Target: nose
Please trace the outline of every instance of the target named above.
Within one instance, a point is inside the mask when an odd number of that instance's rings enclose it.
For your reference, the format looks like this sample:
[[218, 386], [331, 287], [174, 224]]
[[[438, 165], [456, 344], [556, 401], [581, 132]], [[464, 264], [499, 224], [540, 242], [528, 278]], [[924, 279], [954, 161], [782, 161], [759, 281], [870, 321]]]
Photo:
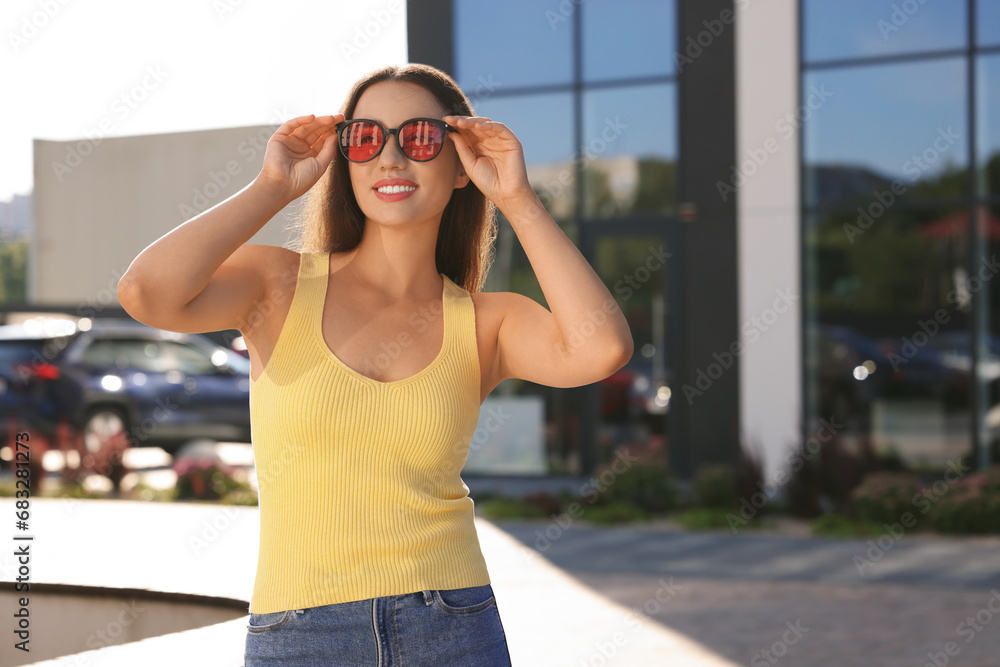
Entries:
[[397, 168], [405, 165], [406, 159], [400, 150], [397, 139], [397, 135], [395, 131], [387, 134], [384, 140], [385, 144], [379, 156], [380, 167], [385, 168]]

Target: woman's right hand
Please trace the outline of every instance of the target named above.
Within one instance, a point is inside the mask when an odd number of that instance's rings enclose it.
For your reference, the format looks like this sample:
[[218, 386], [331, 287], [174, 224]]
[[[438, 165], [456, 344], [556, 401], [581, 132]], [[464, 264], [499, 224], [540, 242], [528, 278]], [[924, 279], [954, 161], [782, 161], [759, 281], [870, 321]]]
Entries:
[[278, 128], [268, 142], [261, 171], [256, 180], [281, 193], [289, 202], [299, 197], [311, 188], [330, 165], [337, 147], [336, 125], [345, 119], [343, 113], [318, 117], [312, 114], [291, 119]]

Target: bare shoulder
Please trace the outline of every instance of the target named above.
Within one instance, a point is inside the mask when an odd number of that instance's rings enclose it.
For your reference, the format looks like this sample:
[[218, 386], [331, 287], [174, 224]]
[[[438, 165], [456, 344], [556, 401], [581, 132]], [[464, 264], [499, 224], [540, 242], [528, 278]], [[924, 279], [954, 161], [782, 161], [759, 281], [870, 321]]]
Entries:
[[481, 330], [492, 333], [494, 341], [499, 327], [508, 311], [519, 307], [523, 300], [532, 301], [528, 297], [512, 292], [475, 292], [470, 294], [475, 306], [477, 326], [477, 331]]
[[294, 265], [297, 270], [300, 254], [297, 252], [283, 247], [260, 244], [251, 244], [247, 243], [240, 246], [225, 260], [224, 265], [258, 275], [265, 284], [286, 272], [288, 267]]
[[495, 316], [499, 306], [499, 302], [498, 295], [503, 293], [491, 292], [469, 292], [475, 306], [477, 321], [481, 318], [487, 320]]

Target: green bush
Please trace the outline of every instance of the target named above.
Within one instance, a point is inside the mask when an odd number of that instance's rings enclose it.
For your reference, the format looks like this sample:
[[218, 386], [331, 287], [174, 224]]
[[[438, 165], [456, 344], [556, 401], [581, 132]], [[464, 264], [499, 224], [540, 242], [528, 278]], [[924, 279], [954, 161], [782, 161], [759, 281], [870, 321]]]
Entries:
[[824, 427], [811, 434], [796, 446], [793, 454], [789, 480], [785, 488], [788, 511], [794, 516], [802, 518], [813, 518], [830, 511], [846, 514], [851, 514], [852, 501], [851, 497], [866, 475], [877, 472], [899, 471], [903, 462], [891, 451], [885, 454], [878, 454], [872, 444], [870, 438], [862, 437], [854, 454], [850, 451], [856, 448], [844, 445], [841, 434]]
[[771, 527], [775, 525], [773, 521], [754, 516], [749, 519], [744, 519], [733, 509], [714, 507], [707, 508], [693, 508], [681, 513], [676, 516], [677, 522], [687, 530], [727, 529], [734, 534], [743, 529], [759, 529]]
[[619, 501], [615, 501], [586, 508], [580, 519], [598, 524], [615, 524], [643, 520], [649, 518], [648, 513], [641, 508], [633, 504]]
[[759, 506], [754, 497], [759, 493], [763, 493], [767, 485], [764, 476], [763, 458], [759, 452], [741, 445], [733, 465], [733, 491], [736, 503], [742, 505], [744, 500], [750, 500], [757, 511], [755, 516], [761, 516], [771, 509], [771, 499]]
[[694, 502], [697, 506], [704, 508], [721, 508], [730, 509], [736, 507], [738, 502], [735, 491], [733, 465], [718, 462], [717, 464], [704, 464], [699, 467], [692, 479]]
[[849, 538], [879, 535], [884, 532], [884, 527], [878, 523], [863, 519], [856, 519], [839, 514], [826, 514], [815, 519], [811, 525], [813, 535], [827, 537], [840, 537]]
[[542, 491], [538, 491], [526, 495], [524, 499], [527, 503], [536, 507], [543, 515], [548, 516], [557, 515], [563, 512], [563, 503], [560, 498], [550, 493]]
[[214, 461], [189, 458], [185, 458], [175, 462], [174, 469], [177, 473], [176, 492], [176, 499], [181, 500], [191, 499], [202, 500], [219, 500], [228, 493], [246, 488], [246, 485], [241, 483], [234, 478], [230, 469]]
[[[821, 515], [823, 510], [820, 488], [820, 477], [816, 467], [810, 460], [796, 460], [791, 469], [790, 476], [785, 489], [787, 506], [787, 511], [794, 517], [805, 519], [810, 519]], [[800, 448], [797, 454], [799, 458], [803, 457], [804, 448]]]
[[161, 489], [154, 487], [140, 481], [130, 489], [126, 496], [129, 500], [138, 500], [146, 502], [164, 502], [171, 501], [176, 499], [176, 486], [168, 489]]
[[[630, 504], [648, 513], [664, 513], [675, 508], [677, 504], [677, 482], [675, 473], [666, 465], [643, 462], [634, 462], [621, 472], [616, 471], [608, 464], [600, 467], [595, 473], [593, 481], [582, 493], [579, 501], [586, 506], [591, 504], [602, 506], [620, 503]], [[594, 496], [595, 490], [597, 494], [596, 500]]]
[[502, 497], [498, 497], [479, 504], [481, 515], [485, 518], [493, 520], [519, 519], [526, 518], [545, 518], [549, 515], [544, 514], [537, 506], [523, 499]]
[[916, 509], [913, 499], [920, 494], [922, 486], [918, 477], [910, 472], [872, 472], [864, 476], [860, 484], [850, 492], [850, 517], [877, 524], [899, 522], [904, 514], [908, 513], [918, 519], [922, 516]]
[[958, 534], [989, 534], [1000, 533], [1000, 466], [995, 466], [988, 471], [969, 474], [962, 478], [932, 505], [928, 515], [932, 527], [940, 532]]
[[729, 517], [733, 514], [731, 510], [718, 507], [708, 507], [691, 509], [677, 515], [676, 519], [685, 529], [692, 530], [716, 529], [723, 528], [732, 529]]
[[226, 493], [221, 497], [220, 502], [227, 505], [248, 506], [255, 506], [259, 505], [259, 495], [248, 486], [232, 490]]
[[96, 493], [88, 490], [79, 482], [67, 482], [59, 485], [52, 493], [53, 497], [78, 499], [99, 498], [105, 494]]

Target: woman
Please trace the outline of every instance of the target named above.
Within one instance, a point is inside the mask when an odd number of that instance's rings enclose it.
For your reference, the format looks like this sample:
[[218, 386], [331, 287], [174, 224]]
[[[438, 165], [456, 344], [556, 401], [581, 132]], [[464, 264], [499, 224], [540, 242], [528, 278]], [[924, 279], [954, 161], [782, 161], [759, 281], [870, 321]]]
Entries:
[[[137, 321], [179, 333], [240, 329], [250, 352], [252, 439], [259, 487], [261, 539], [246, 642], [246, 665], [509, 665], [506, 639], [474, 526], [473, 503], [460, 477], [483, 400], [501, 380], [514, 377], [552, 386], [571, 387], [599, 381], [619, 369], [631, 357], [633, 340], [623, 315], [604, 284], [542, 206], [529, 184], [520, 143], [505, 125], [474, 115], [468, 100], [450, 77], [434, 68], [413, 64], [374, 71], [354, 85], [341, 115], [298, 117], [283, 124], [269, 141], [260, 173], [245, 189], [153, 242], [136, 257], [117, 287], [121, 304]], [[504, 213], [520, 240], [552, 311], [517, 293], [481, 293], [495, 231], [494, 205]], [[311, 189], [299, 251], [245, 243], [282, 208]]]

